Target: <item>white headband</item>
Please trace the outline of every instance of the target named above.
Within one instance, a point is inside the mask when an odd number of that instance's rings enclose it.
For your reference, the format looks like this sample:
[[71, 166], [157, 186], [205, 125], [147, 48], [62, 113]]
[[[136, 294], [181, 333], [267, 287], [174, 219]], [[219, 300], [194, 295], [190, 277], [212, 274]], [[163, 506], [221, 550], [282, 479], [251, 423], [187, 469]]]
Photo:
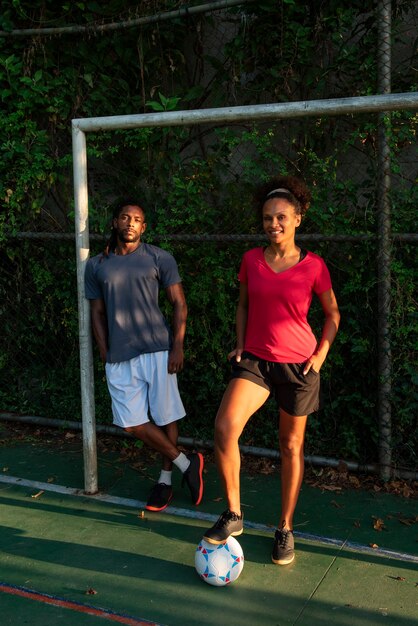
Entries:
[[268, 197], [274, 193], [279, 192], [283, 192], [289, 194], [291, 193], [290, 190], [289, 190], [285, 188], [278, 188], [269, 192], [266, 197]]

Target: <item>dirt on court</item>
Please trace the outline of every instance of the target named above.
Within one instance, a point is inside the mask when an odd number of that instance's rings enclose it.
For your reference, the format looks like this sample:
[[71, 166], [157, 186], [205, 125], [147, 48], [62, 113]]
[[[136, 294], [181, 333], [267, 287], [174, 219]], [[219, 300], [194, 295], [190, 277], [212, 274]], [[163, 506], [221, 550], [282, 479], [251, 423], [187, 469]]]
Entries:
[[[404, 498], [418, 499], [418, 481], [395, 479], [385, 482], [381, 481], [377, 475], [362, 474], [349, 471], [346, 465], [342, 460], [337, 467], [320, 467], [307, 464], [305, 471], [304, 481], [312, 487], [325, 491], [333, 491], [337, 493], [350, 490], [363, 490], [398, 495]], [[79, 449], [82, 453], [82, 434], [78, 431], [11, 422], [0, 422], [0, 446], [13, 445], [13, 443], [29, 442], [33, 445], [60, 447], [67, 449]], [[98, 434], [97, 439], [98, 454], [103, 457], [108, 453], [118, 454], [118, 462], [128, 464], [131, 468], [141, 473], [146, 473], [148, 467], [152, 466], [155, 458], [157, 463], [158, 455], [138, 442], [108, 435]], [[242, 469], [249, 474], [263, 474], [267, 475], [277, 472], [280, 465], [280, 460], [243, 454], [242, 459]], [[214, 462], [213, 450], [200, 450], [209, 462]]]

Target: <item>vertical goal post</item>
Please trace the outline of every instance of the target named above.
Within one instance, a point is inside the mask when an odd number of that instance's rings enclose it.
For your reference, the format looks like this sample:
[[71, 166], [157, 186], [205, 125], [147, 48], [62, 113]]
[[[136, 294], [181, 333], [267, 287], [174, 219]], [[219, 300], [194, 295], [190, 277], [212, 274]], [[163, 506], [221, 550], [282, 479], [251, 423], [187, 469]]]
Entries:
[[[181, 111], [72, 119], [73, 179], [74, 184], [75, 224], [79, 334], [81, 401], [83, 433], [84, 489], [87, 494], [98, 493], [98, 481], [95, 416], [93, 355], [89, 303], [84, 294], [84, 271], [90, 252], [88, 210], [87, 153], [86, 133], [93, 132], [150, 127], [182, 126], [209, 123], [264, 121], [276, 121], [285, 119], [368, 113], [383, 113], [391, 111], [418, 110], [418, 92], [352, 97], [336, 99], [316, 100], [287, 103], [279, 103]], [[389, 318], [390, 311], [386, 309], [386, 317]]]

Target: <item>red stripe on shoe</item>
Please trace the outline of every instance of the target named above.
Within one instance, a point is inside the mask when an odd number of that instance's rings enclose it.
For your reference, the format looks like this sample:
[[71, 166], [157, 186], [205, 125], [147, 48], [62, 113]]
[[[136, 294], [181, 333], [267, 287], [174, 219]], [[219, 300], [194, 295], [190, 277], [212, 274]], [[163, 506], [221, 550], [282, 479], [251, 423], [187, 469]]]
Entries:
[[201, 453], [197, 453], [197, 454], [199, 461], [199, 474], [200, 484], [198, 498], [195, 503], [195, 505], [199, 505], [202, 499], [203, 495], [204, 487], [203, 478], [204, 458], [202, 454]]
[[147, 510], [154, 512], [158, 512], [163, 510], [167, 508], [172, 499], [172, 494], [171, 496], [167, 502], [167, 503], [162, 506], [163, 507], [158, 507], [150, 505], [146, 505], [145, 508]]

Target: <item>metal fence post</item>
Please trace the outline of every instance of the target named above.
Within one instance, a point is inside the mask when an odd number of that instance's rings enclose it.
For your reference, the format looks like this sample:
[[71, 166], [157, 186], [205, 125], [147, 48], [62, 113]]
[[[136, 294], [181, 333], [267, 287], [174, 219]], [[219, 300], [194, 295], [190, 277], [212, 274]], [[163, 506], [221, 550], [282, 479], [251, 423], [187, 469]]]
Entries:
[[[391, 416], [391, 387], [392, 367], [390, 333], [391, 293], [391, 241], [390, 234], [391, 226], [390, 203], [389, 195], [391, 186], [390, 157], [390, 149], [388, 137], [388, 131], [390, 127], [390, 112], [381, 112], [378, 116], [378, 165], [377, 216], [378, 239], [377, 247], [378, 303], [378, 404], [379, 426], [379, 451], [380, 477], [386, 481], [390, 478], [392, 457], [391, 438], [392, 429]], [[389, 94], [391, 90], [391, 0], [380, 0], [378, 4], [378, 92], [382, 94]]]
[[85, 133], [73, 125], [72, 131], [73, 145], [73, 161], [75, 208], [75, 229], [77, 272], [78, 309], [79, 319], [80, 376], [81, 386], [81, 400], [83, 431], [84, 474], [85, 492], [91, 494], [98, 492], [97, 452], [95, 417], [93, 356], [89, 304], [84, 295], [84, 276], [85, 268], [89, 255], [88, 199], [87, 178], [87, 157]]

